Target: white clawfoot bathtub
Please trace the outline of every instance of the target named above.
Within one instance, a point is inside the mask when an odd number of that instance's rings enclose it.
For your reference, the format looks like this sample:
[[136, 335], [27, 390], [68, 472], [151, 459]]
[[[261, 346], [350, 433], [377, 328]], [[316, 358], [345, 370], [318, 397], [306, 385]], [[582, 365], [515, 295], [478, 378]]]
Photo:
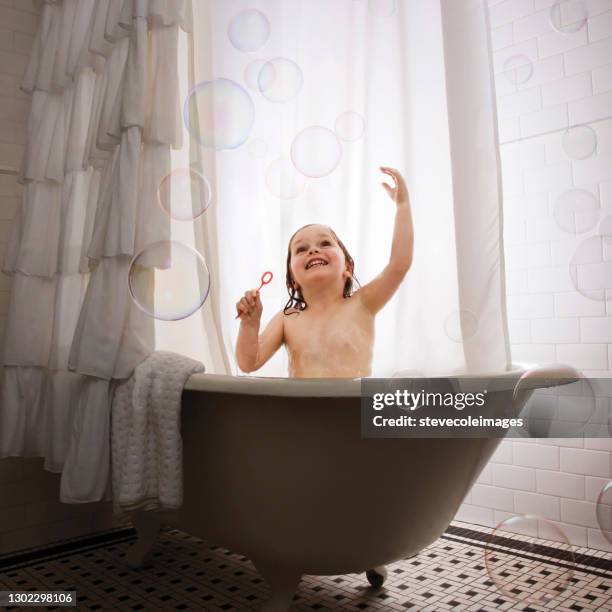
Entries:
[[[359, 379], [278, 379], [197, 374], [189, 380], [183, 395], [182, 430], [184, 449], [184, 504], [175, 521], [180, 529], [250, 558], [272, 590], [264, 611], [287, 611], [302, 574], [330, 575], [368, 571], [369, 582], [379, 587], [385, 579], [384, 565], [415, 554], [437, 539], [451, 522], [462, 501], [501, 440], [476, 438], [416, 439], [363, 439], [361, 435]], [[140, 539], [128, 553], [128, 563], [137, 566], [142, 564], [157, 535], [159, 517], [141, 512], [134, 521]], [[512, 401], [513, 388], [523, 370], [516, 369], [495, 376], [499, 401]]]

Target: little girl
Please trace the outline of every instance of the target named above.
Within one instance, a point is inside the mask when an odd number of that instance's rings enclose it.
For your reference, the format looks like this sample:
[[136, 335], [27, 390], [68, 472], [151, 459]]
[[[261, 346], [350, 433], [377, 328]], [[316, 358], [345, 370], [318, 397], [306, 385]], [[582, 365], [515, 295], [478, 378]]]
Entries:
[[302, 227], [291, 237], [288, 247], [286, 283], [290, 298], [285, 308], [274, 316], [263, 332], [259, 334], [262, 306], [258, 290], [248, 290], [236, 305], [241, 322], [236, 351], [237, 362], [242, 371], [251, 372], [260, 369], [284, 342], [289, 356], [289, 376], [298, 378], [321, 377], [362, 377], [371, 375], [371, 365], [374, 336], [374, 317], [395, 293], [411, 265], [413, 250], [413, 231], [408, 192], [401, 173], [391, 168], [381, 166], [380, 170], [394, 180], [393, 188], [383, 181], [382, 185], [396, 204], [395, 226], [389, 262], [380, 274], [366, 285], [353, 292], [354, 262], [343, 243], [328, 226], [313, 224]]

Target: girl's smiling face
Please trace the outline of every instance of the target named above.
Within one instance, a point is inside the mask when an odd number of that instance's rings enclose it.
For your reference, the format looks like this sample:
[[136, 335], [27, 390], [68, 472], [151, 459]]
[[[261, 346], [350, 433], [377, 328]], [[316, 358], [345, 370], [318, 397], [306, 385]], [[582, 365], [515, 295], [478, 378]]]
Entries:
[[311, 281], [323, 278], [342, 278], [344, 273], [347, 269], [344, 253], [333, 237], [328, 228], [322, 225], [311, 225], [300, 230], [294, 237], [290, 245], [291, 261], [291, 273], [295, 282], [300, 287], [306, 285]]

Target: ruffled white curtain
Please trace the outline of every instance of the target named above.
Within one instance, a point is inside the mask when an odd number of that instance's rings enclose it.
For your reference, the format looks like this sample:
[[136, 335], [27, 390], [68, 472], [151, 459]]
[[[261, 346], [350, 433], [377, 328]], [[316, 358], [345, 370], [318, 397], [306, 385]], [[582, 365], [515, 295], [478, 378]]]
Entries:
[[22, 88], [33, 95], [28, 128], [28, 141], [20, 176], [24, 185], [22, 206], [15, 221], [5, 257], [4, 269], [13, 279], [2, 357], [3, 368], [0, 395], [0, 456], [43, 456], [46, 470], [62, 472], [61, 500], [71, 502], [93, 501], [105, 497], [109, 465], [109, 413], [113, 379], [126, 378], [155, 345], [154, 321], [137, 307], [129, 295], [127, 278], [132, 257], [152, 242], [170, 239], [171, 221], [157, 203], [157, 186], [170, 171], [172, 150], [183, 147], [179, 77], [179, 37], [192, 31], [191, 0], [48, 0], [42, 4], [40, 26]]

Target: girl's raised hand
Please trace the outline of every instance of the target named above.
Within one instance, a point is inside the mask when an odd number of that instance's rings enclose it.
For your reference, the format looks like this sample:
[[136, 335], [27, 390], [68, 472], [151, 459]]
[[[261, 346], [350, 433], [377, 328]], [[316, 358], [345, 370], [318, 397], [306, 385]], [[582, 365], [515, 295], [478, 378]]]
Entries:
[[258, 290], [253, 289], [246, 292], [242, 298], [236, 303], [237, 314], [240, 318], [242, 323], [246, 323], [255, 325], [260, 323], [263, 308]]
[[396, 204], [405, 204], [409, 203], [409, 194], [404, 179], [398, 170], [388, 167], [380, 167], [380, 170], [384, 173], [388, 175], [393, 179], [394, 183], [393, 187], [384, 182], [381, 183], [387, 193]]

